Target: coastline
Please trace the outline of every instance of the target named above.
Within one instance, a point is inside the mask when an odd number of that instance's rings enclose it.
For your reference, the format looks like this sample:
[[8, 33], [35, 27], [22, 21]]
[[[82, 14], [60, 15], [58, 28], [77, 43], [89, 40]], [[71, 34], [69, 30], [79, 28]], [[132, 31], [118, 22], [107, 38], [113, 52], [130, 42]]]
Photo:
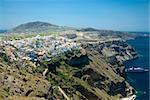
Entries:
[[[148, 59], [149, 59], [148, 55], [149, 51], [148, 44], [149, 46], [149, 36], [141, 36], [143, 37], [138, 37], [133, 40], [128, 40], [127, 42], [133, 46], [135, 49], [136, 47], [136, 51], [138, 55], [139, 56], [133, 59], [127, 60], [124, 62], [124, 66], [127, 68], [134, 66], [141, 66], [143, 68], [148, 68], [149, 66]], [[148, 88], [146, 88], [147, 87], [150, 85], [147, 85], [148, 84], [147, 81], [149, 81], [149, 77], [148, 79], [149, 76], [147, 72], [145, 73], [138, 73], [133, 75], [130, 73], [127, 74], [128, 79], [127, 80], [136, 90], [137, 100], [142, 100], [140, 99], [148, 100], [148, 92], [149, 92]], [[144, 87], [143, 87], [139, 84], [142, 84], [142, 83], [139, 82], [143, 81], [143, 84], [145, 84], [146, 86], [144, 89]], [[146, 44], [147, 45], [142, 45], [142, 44]], [[147, 83], [146, 84], [144, 83], [146, 82]], [[142, 78], [143, 77], [145, 78]], [[133, 80], [135, 81], [132, 81]]]

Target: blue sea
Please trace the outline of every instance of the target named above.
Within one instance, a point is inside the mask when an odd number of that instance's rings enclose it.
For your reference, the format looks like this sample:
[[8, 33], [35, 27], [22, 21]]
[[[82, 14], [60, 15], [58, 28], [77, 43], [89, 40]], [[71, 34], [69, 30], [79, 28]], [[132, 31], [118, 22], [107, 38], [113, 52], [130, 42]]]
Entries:
[[[134, 59], [124, 62], [125, 67], [128, 68], [134, 66], [139, 66], [144, 68], [148, 68], [150, 67], [149, 64], [149, 40], [150, 38], [148, 37], [139, 37], [134, 40], [129, 40], [126, 42], [133, 46], [140, 56], [139, 57], [139, 58]], [[149, 72], [145, 72], [147, 73], [127, 73], [127, 81], [136, 89], [137, 93], [136, 96], [137, 94], [137, 99], [135, 100], [149, 100], [149, 89], [150, 91], [149, 86]]]

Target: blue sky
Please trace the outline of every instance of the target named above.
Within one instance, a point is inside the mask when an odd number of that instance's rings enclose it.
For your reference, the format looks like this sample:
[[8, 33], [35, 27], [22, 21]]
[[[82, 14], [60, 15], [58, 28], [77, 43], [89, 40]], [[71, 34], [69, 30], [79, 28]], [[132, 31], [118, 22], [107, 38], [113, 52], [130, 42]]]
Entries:
[[123, 31], [148, 31], [148, 7], [149, 3], [147, 2], [150, 0], [0, 0], [0, 29], [8, 29], [16, 26], [23, 23], [34, 21], [42, 21], [64, 26], [81, 27], [92, 27], [102, 29], [122, 30]]

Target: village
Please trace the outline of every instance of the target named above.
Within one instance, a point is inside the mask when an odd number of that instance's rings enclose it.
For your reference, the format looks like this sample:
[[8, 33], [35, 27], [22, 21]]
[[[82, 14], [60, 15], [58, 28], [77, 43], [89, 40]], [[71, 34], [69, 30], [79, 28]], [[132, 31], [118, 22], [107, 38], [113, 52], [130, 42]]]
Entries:
[[59, 56], [59, 55], [64, 53], [73, 51], [74, 50], [79, 50], [83, 48], [79, 45], [81, 45], [80, 43], [76, 43], [64, 37], [63, 37], [43, 36], [37, 35], [36, 37], [21, 39], [22, 40], [5, 41], [0, 41], [0, 52], [2, 53], [6, 53], [12, 63], [14, 61], [24, 60], [28, 60], [34, 62], [35, 62], [39, 59], [46, 59], [47, 61], [51, 61], [51, 58]]

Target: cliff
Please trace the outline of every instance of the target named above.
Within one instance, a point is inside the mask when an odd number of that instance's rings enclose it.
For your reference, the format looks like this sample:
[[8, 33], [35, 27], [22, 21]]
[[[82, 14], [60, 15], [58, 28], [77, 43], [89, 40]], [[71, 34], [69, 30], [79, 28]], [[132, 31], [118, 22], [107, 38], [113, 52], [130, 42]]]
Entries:
[[34, 65], [31, 61], [27, 60], [22, 61], [22, 64], [26, 62], [26, 67], [21, 67], [19, 63], [16, 61], [13, 62], [9, 61], [9, 57], [6, 56], [9, 55], [5, 52], [1, 53], [0, 74], [0, 98], [3, 99], [8, 98], [14, 100], [12, 99], [18, 100], [22, 98], [26, 100], [27, 99], [33, 99], [37, 100], [37, 99], [41, 100], [49, 99], [56, 100], [61, 99], [65, 99], [69, 98], [71, 100], [98, 100], [96, 99], [103, 100], [118, 100], [121, 98], [131, 95], [133, 90], [130, 86], [125, 80], [125, 79], [118, 74], [117, 74], [116, 70], [112, 68], [112, 66], [108, 64], [105, 60], [101, 58], [102, 55], [98, 52], [90, 47], [90, 48], [86, 45], [82, 45], [83, 49], [79, 50], [76, 50], [72, 52], [68, 52], [63, 55], [56, 57], [50, 62], [44, 59], [40, 60]]

